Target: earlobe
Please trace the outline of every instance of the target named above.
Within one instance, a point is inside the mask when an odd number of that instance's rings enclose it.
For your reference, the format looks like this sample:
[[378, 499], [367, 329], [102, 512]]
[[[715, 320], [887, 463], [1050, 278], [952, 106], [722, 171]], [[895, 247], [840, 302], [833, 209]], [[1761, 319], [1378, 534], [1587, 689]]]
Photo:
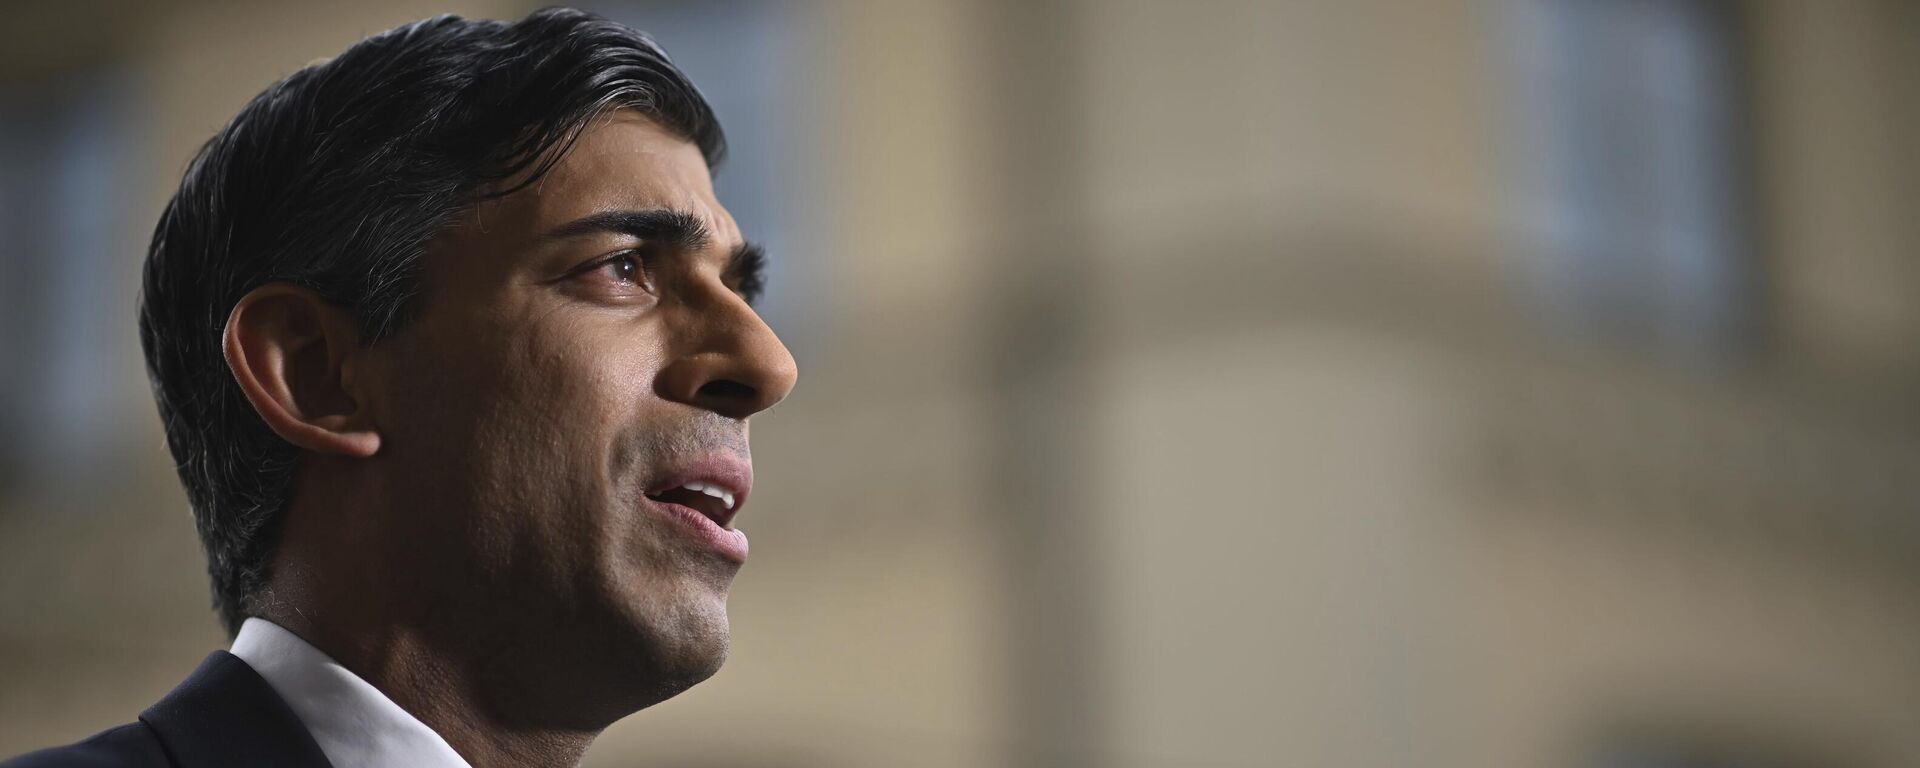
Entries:
[[371, 457], [379, 450], [380, 438], [364, 393], [356, 390], [360, 384], [350, 375], [361, 352], [350, 311], [325, 301], [309, 290], [286, 283], [272, 283], [251, 291], [234, 306], [224, 330], [223, 349], [227, 363], [243, 393], [266, 424], [280, 437], [305, 450], [357, 458]]

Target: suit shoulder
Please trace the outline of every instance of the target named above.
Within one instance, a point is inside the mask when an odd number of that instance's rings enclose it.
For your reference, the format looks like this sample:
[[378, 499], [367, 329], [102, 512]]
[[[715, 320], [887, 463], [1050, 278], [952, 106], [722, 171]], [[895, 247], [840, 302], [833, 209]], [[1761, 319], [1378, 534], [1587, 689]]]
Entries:
[[0, 762], [0, 768], [165, 768], [172, 765], [155, 733], [144, 723], [136, 722], [109, 729], [77, 743], [40, 750]]

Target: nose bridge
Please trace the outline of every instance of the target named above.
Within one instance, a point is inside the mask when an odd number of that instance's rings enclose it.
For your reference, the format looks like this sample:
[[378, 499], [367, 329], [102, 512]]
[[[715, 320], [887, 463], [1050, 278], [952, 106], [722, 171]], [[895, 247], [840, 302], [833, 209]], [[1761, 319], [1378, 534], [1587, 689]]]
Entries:
[[671, 359], [663, 369], [657, 386], [664, 397], [735, 418], [745, 418], [777, 403], [789, 393], [797, 378], [797, 366], [783, 342], [745, 300], [727, 289], [704, 291], [677, 306], [677, 338]]

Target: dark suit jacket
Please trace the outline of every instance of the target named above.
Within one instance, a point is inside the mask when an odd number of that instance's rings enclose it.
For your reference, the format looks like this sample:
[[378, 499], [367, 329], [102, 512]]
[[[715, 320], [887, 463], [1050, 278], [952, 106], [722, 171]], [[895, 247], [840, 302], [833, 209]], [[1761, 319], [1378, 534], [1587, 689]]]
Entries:
[[224, 651], [215, 651], [175, 690], [141, 714], [137, 722], [113, 728], [75, 744], [41, 750], [0, 763], [0, 768], [199, 768], [233, 766], [255, 766], [281, 768], [332, 768], [300, 720], [266, 682], [246, 662]]

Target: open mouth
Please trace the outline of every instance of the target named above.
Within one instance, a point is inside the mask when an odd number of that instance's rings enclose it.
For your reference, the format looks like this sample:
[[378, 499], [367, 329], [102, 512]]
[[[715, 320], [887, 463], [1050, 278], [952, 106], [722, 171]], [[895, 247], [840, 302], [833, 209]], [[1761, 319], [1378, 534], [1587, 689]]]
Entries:
[[657, 502], [680, 505], [695, 510], [723, 528], [727, 528], [736, 511], [736, 498], [734, 493], [715, 484], [696, 481], [690, 481], [679, 486], [656, 493], [647, 494], [647, 498]]

